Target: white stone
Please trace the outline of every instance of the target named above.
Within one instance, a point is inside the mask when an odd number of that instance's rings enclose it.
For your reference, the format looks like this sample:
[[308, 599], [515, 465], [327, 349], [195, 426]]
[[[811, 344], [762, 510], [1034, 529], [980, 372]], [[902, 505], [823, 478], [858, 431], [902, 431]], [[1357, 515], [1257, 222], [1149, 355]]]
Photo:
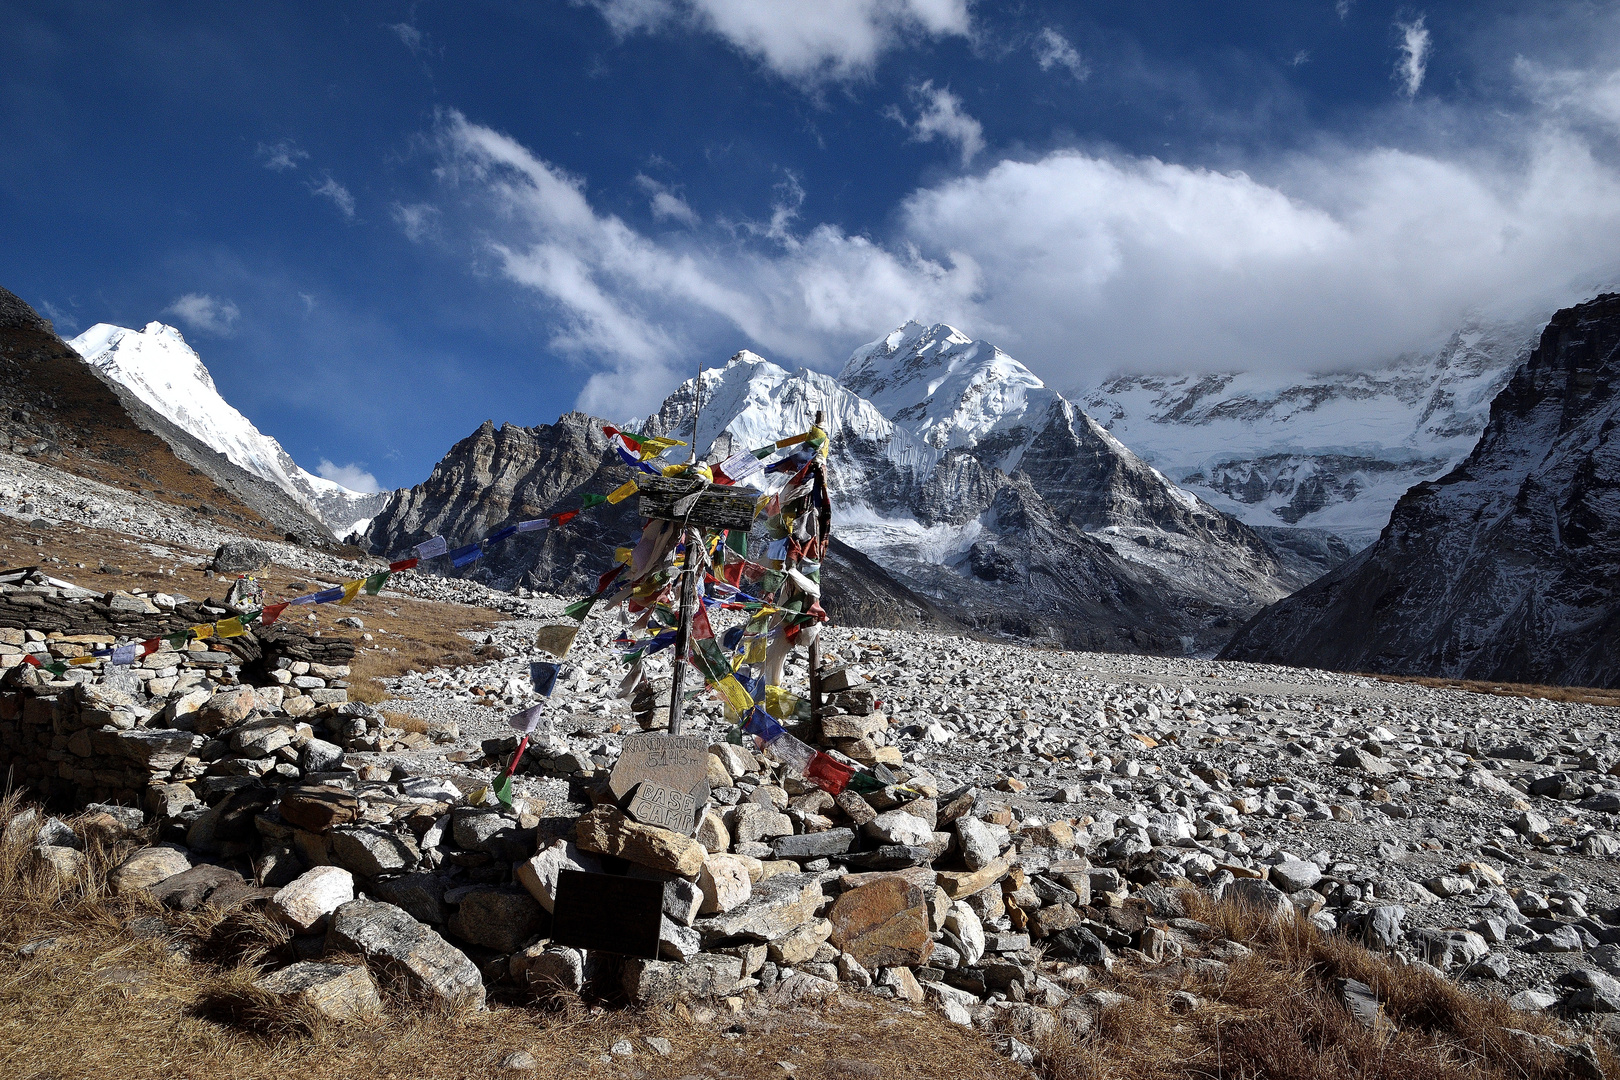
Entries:
[[752, 893], [752, 881], [748, 866], [738, 857], [721, 853], [712, 853], [706, 856], [698, 882], [703, 898], [699, 914], [716, 914], [731, 911], [749, 899]]
[[354, 878], [350, 871], [338, 866], [319, 866], [301, 875], [276, 893], [271, 902], [272, 909], [278, 918], [300, 933], [308, 933], [324, 928], [328, 916], [340, 906], [355, 898]]

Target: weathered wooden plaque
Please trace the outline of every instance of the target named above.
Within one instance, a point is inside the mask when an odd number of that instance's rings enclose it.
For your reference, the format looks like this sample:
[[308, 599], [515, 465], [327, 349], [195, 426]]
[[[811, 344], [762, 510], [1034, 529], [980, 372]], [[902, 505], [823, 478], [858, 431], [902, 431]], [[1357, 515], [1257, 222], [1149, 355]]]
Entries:
[[559, 872], [554, 910], [552, 939], [555, 943], [588, 950], [597, 950], [657, 960], [664, 894], [664, 882], [565, 869]]
[[712, 529], [750, 529], [755, 515], [757, 492], [677, 477], [648, 477], [642, 484], [639, 494], [638, 509], [643, 518], [684, 521], [699, 528]]
[[700, 785], [701, 790], [688, 791], [667, 786], [655, 780], [644, 780], [638, 787], [628, 810], [630, 816], [643, 823], [667, 829], [685, 835], [690, 835], [696, 828], [701, 793], [702, 802], [707, 803], [708, 788], [706, 782]]
[[678, 790], [690, 792], [707, 778], [707, 739], [695, 736], [673, 736], [657, 733], [625, 736], [621, 753], [610, 775], [609, 788], [615, 800], [621, 800], [639, 783], [650, 780]]

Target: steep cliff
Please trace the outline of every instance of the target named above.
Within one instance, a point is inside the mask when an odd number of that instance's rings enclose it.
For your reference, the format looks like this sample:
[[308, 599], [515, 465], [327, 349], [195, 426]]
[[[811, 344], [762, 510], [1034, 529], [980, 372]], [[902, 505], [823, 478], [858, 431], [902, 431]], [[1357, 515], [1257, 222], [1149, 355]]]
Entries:
[[1620, 295], [1610, 294], [1554, 315], [1535, 349], [1492, 403], [1486, 429], [1468, 459], [1439, 480], [1416, 485], [1401, 499], [1377, 542], [1348, 563], [1256, 616], [1221, 653], [1224, 658], [1384, 672], [1557, 684], [1620, 687], [1620, 380]]

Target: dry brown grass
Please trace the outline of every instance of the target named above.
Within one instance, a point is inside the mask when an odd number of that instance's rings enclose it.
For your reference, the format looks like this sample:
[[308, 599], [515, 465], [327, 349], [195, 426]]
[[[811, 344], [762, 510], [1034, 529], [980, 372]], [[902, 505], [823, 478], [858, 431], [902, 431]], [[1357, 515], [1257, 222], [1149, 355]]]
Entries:
[[1387, 682], [1405, 683], [1440, 689], [1448, 689], [1506, 697], [1541, 698], [1552, 701], [1620, 707], [1620, 689], [1538, 685], [1451, 679], [1431, 677], [1366, 674], [1361, 676]]
[[[31, 869], [27, 853], [37, 827], [13, 831], [0, 845], [0, 1076], [12, 1080], [107, 1078], [423, 1080], [510, 1075], [540, 1079], [645, 1077], [842, 1078], [1009, 1080], [1022, 1072], [998, 1057], [987, 1042], [928, 1011], [899, 1009], [869, 999], [757, 1012], [699, 1005], [641, 1010], [590, 1008], [570, 997], [541, 1008], [496, 998], [487, 1012], [450, 1014], [390, 996], [381, 1015], [342, 1025], [282, 1006], [253, 987], [262, 959], [276, 950], [283, 935], [254, 912], [163, 913], [145, 897], [111, 897], [104, 870], [140, 839], [96, 841], [85, 874], [69, 882]], [[532, 1073], [503, 1073], [498, 1062], [517, 1049], [530, 1052], [540, 1067]], [[157, 916], [165, 934], [140, 937], [125, 924]], [[669, 1058], [656, 1056], [645, 1039], [662, 1036], [674, 1046]], [[56, 946], [23, 958], [19, 946], [55, 937]], [[0, 802], [0, 821], [10, 821], [19, 804], [14, 795]], [[633, 1042], [634, 1057], [615, 1057], [608, 1052], [621, 1039]]]
[[[1526, 1080], [1583, 1075], [1564, 1053], [1539, 1051], [1534, 1043], [1507, 1035], [1509, 1029], [1571, 1042], [1547, 1016], [1516, 1012], [1500, 998], [1477, 996], [1422, 968], [1398, 965], [1342, 938], [1326, 935], [1304, 922], [1275, 923], [1189, 893], [1195, 916], [1255, 951], [1234, 963], [1224, 980], [1180, 973], [1174, 968], [1121, 969], [1102, 987], [1128, 995], [1132, 1000], [1101, 1012], [1093, 1029], [1080, 1035], [1062, 1025], [1043, 1045], [1042, 1074], [1052, 1080], [1164, 1080], [1199, 1077], [1263, 1077], [1272, 1080], [1497, 1080]], [[1380, 1030], [1365, 1028], [1338, 1002], [1335, 979], [1352, 978], [1373, 987], [1389, 1023]], [[1196, 1010], [1177, 1013], [1173, 994], [1188, 990], [1201, 1000]], [[1594, 1050], [1603, 1068], [1611, 1074], [1616, 1062], [1604, 1044]]]

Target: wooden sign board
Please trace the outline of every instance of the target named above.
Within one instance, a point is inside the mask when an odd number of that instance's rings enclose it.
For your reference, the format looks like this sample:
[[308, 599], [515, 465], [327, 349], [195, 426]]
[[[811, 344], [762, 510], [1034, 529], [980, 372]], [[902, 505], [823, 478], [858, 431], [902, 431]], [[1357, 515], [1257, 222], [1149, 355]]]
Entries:
[[708, 786], [706, 782], [700, 785], [701, 791], [688, 791], [667, 786], [654, 780], [645, 780], [637, 787], [635, 796], [628, 809], [630, 816], [645, 824], [667, 829], [685, 835], [689, 835], [696, 829], [699, 807], [708, 801]]
[[559, 873], [554, 909], [552, 940], [557, 944], [657, 960], [665, 887], [662, 881], [563, 869]]
[[622, 751], [610, 775], [609, 786], [615, 800], [622, 800], [640, 782], [651, 780], [677, 790], [690, 792], [707, 778], [707, 739], [695, 736], [673, 736], [657, 733], [627, 735], [623, 740]]
[[755, 514], [757, 492], [677, 477], [649, 477], [641, 482], [638, 510], [643, 518], [684, 521], [696, 527], [707, 529], [747, 529], [751, 527]]

